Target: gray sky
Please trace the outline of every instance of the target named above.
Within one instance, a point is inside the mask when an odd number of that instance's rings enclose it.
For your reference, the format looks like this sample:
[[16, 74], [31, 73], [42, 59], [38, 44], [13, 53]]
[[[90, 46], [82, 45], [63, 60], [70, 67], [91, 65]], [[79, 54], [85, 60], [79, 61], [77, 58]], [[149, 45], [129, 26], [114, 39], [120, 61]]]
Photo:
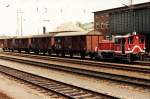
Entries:
[[[83, 22], [89, 22], [93, 21], [93, 14], [92, 12], [106, 9], [123, 6], [122, 4], [126, 4], [130, 3], [128, 1], [130, 0], [0, 0], [0, 10], [1, 14], [0, 19], [0, 35], [4, 34], [7, 35], [16, 35], [16, 30], [18, 30], [18, 25], [20, 30], [21, 25], [21, 15], [22, 17], [22, 29], [23, 35], [28, 35], [37, 34], [42, 32], [42, 27], [45, 26], [47, 27], [47, 31], [51, 31], [57, 26], [62, 23], [73, 21], [74, 22], [78, 21]], [[134, 5], [136, 3], [150, 2], [150, 0], [133, 0]], [[18, 18], [17, 16], [17, 12], [19, 12], [18, 14]]]

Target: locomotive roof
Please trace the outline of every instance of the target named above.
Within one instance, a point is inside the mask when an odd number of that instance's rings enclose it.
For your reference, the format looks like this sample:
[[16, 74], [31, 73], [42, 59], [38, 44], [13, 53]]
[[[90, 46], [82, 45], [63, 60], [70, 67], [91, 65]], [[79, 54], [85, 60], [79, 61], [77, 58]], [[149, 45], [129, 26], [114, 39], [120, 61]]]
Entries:
[[139, 34], [134, 34], [132, 35], [129, 34], [125, 35], [120, 35], [113, 37], [116, 38], [126, 38], [137, 35], [141, 35]]
[[86, 32], [82, 32], [76, 31], [78, 32], [68, 32], [58, 33], [54, 36], [56, 37], [65, 36], [77, 36], [90, 35], [101, 35], [103, 34], [97, 31]]
[[132, 35], [127, 34], [129, 35], [118, 35], [113, 38], [127, 38]]

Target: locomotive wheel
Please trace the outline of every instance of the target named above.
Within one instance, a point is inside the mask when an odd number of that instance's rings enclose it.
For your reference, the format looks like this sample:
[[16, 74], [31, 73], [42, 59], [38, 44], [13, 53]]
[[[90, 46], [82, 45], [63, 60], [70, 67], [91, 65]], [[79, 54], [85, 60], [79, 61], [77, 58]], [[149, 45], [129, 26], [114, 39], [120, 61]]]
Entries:
[[139, 58], [140, 58], [141, 61], [144, 61], [145, 55], [144, 54], [140, 54]]
[[127, 57], [127, 62], [130, 63], [133, 61], [133, 58], [132, 54], [129, 54]]

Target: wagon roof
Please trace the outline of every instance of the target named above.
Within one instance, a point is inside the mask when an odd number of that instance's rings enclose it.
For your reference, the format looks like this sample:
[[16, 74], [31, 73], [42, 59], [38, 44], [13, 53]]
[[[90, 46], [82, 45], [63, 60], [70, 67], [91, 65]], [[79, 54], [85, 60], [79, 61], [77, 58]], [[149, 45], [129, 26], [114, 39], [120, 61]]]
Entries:
[[14, 39], [18, 39], [31, 38], [36, 38], [49, 37], [53, 36], [52, 32], [51, 34], [47, 34], [37, 35], [25, 36], [14, 37], [16, 38]]
[[55, 37], [64, 36], [76, 36], [89, 35], [101, 35], [103, 34], [97, 31], [86, 32], [82, 32], [76, 31], [78, 32], [65, 32], [56, 34]]
[[30, 38], [38, 38], [47, 37], [51, 37], [55, 34], [52, 33], [48, 34], [36, 35], [30, 36]]
[[9, 39], [14, 38], [14, 36], [0, 36], [0, 39]]

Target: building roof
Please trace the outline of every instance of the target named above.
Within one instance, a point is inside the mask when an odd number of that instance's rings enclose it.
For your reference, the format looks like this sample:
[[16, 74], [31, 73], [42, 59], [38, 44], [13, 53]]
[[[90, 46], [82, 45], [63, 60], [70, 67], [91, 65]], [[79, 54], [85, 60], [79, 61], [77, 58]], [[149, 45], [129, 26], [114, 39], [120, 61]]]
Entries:
[[115, 8], [104, 10], [93, 12], [96, 13], [107, 13], [105, 12], [110, 13], [117, 12], [124, 11], [132, 9], [134, 10], [135, 9], [148, 8], [150, 8], [150, 2], [145, 2], [147, 3], [143, 3], [132, 5], [131, 7], [127, 6]]
[[52, 31], [53, 32], [68, 32], [66, 31], [71, 32], [80, 31], [81, 32], [85, 32], [85, 30], [78, 26], [74, 23], [73, 22], [70, 22], [62, 24]]
[[91, 31], [89, 32], [65, 32], [56, 34], [55, 37], [66, 36], [76, 36], [89, 35], [101, 35], [103, 34], [97, 31]]

